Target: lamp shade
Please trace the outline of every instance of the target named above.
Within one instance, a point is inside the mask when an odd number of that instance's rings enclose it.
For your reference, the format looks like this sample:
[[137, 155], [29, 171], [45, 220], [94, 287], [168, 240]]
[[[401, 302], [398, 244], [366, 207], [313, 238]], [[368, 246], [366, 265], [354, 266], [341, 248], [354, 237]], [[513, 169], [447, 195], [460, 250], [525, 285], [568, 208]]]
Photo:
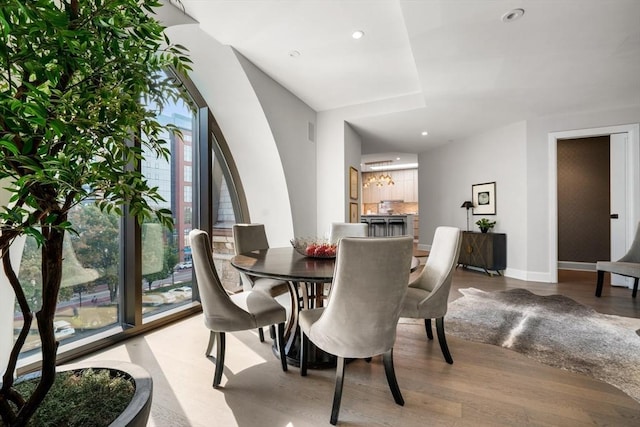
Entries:
[[462, 205], [461, 204], [461, 208], [464, 208], [469, 209], [474, 207], [473, 203], [470, 201], [464, 201]]

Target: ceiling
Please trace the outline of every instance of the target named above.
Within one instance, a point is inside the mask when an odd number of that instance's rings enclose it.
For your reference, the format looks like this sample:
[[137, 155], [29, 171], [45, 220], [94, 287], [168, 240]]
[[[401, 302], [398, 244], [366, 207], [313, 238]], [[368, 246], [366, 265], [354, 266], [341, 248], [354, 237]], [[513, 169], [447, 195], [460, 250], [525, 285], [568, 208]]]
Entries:
[[[345, 107], [346, 117], [363, 139], [362, 153], [396, 152], [419, 153], [437, 145], [446, 144], [498, 126], [541, 116], [610, 109], [640, 104], [640, 0], [294, 0], [290, 1], [268, 0], [181, 0], [186, 13], [198, 21], [202, 29], [223, 44], [230, 45], [315, 110], [322, 111]], [[504, 24], [501, 16], [516, 7], [526, 11], [520, 19]], [[351, 35], [356, 30], [364, 30], [365, 36], [356, 41]]]

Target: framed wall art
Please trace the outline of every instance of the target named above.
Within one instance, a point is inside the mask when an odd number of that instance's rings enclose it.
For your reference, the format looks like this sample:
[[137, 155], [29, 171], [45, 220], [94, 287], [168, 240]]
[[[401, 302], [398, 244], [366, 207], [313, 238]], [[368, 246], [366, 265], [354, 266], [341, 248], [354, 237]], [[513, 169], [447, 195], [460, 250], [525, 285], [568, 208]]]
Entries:
[[350, 221], [351, 223], [355, 223], [359, 222], [358, 207], [358, 203], [355, 203], [351, 202], [350, 205]]
[[358, 200], [358, 186], [359, 182], [358, 177], [358, 170], [353, 167], [350, 167], [349, 172], [350, 194], [350, 198], [354, 200]]
[[496, 182], [490, 182], [486, 183], [472, 185], [473, 215], [496, 215]]

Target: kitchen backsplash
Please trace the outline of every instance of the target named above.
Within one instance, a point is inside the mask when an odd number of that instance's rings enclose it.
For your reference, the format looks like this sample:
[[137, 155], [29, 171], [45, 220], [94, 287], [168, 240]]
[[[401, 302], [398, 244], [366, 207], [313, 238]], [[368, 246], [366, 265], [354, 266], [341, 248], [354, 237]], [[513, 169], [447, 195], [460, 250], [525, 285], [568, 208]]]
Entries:
[[387, 214], [390, 209], [393, 214], [418, 214], [418, 202], [402, 202], [386, 201], [388, 202], [372, 203], [363, 203], [363, 209], [362, 214]]

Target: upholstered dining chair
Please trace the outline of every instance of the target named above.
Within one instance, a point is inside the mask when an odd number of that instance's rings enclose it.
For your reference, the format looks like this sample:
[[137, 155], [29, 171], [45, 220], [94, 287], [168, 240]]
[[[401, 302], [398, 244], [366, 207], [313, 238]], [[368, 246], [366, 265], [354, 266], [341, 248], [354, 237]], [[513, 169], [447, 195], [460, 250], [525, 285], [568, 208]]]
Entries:
[[331, 225], [329, 239], [329, 243], [333, 244], [337, 244], [340, 239], [344, 237], [368, 237], [368, 223], [348, 223], [332, 222]]
[[[269, 249], [269, 244], [267, 238], [264, 224], [256, 224], [237, 224], [233, 225], [232, 229], [234, 241], [235, 255], [258, 250]], [[272, 297], [276, 297], [280, 295], [287, 294], [289, 291], [287, 283], [283, 281], [267, 278], [263, 278], [251, 276], [244, 273], [240, 273], [245, 291], [250, 290], [264, 293]], [[261, 327], [259, 333], [260, 342], [264, 342], [264, 334]]]
[[634, 285], [632, 293], [632, 297], [636, 299], [640, 274], [640, 222], [636, 229], [636, 234], [631, 246], [625, 255], [617, 261], [597, 261], [596, 265], [597, 275], [597, 283], [595, 295], [601, 297], [604, 279], [604, 273], [608, 272], [634, 278]]
[[301, 376], [307, 376], [307, 357], [310, 341], [322, 350], [337, 357], [336, 381], [330, 423], [336, 425], [340, 407], [345, 371], [345, 358], [368, 358], [382, 354], [388, 383], [396, 403], [400, 405], [405, 405], [396, 378], [393, 363], [393, 349], [402, 301], [406, 293], [412, 255], [413, 238], [406, 236], [385, 238], [342, 238], [335, 262], [335, 271], [331, 294], [325, 307], [300, 311], [299, 319], [302, 342], [300, 356]]
[[457, 264], [462, 238], [461, 232], [458, 228], [441, 226], [437, 227], [425, 266], [418, 276], [409, 285], [406, 297], [399, 317], [425, 319], [425, 327], [427, 336], [429, 340], [433, 339], [431, 319], [436, 319], [436, 326], [438, 338], [442, 352], [447, 363], [452, 364], [453, 360], [446, 342], [444, 326], [444, 317], [447, 311], [449, 294], [454, 270]]
[[224, 366], [225, 352], [225, 333], [247, 330], [277, 324], [276, 342], [280, 353], [280, 358], [283, 371], [287, 371], [286, 357], [284, 349], [284, 323], [286, 319], [285, 308], [279, 304], [271, 297], [261, 292], [245, 291], [237, 294], [229, 295], [224, 288], [221, 283], [213, 261], [211, 244], [208, 234], [202, 230], [194, 229], [189, 234], [190, 244], [192, 249], [193, 263], [204, 315], [205, 326], [210, 330], [209, 342], [205, 354], [209, 356], [214, 344], [217, 346], [216, 359], [216, 366], [213, 383], [213, 387], [217, 388], [221, 381]]

